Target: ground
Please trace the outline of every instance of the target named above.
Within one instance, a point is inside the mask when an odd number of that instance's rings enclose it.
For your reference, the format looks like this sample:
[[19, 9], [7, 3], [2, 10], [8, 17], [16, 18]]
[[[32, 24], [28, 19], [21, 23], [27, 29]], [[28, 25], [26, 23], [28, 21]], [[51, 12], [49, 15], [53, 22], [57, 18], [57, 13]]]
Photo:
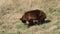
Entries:
[[[60, 34], [60, 0], [0, 0], [0, 34]], [[39, 25], [33, 26], [31, 28], [27, 28], [27, 25], [24, 25], [19, 19], [20, 17], [21, 19], [21, 17], [24, 13], [25, 12], [29, 10], [33, 10], [31, 9], [38, 9], [42, 10], [46, 13], [47, 17], [46, 20], [51, 20], [51, 22], [43, 24], [38, 26]]]

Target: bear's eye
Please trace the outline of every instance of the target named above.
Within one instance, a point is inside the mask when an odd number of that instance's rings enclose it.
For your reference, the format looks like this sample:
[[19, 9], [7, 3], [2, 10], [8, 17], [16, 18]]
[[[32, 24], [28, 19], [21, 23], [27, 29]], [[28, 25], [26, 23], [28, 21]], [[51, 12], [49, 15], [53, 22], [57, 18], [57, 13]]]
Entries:
[[24, 20], [21, 21], [24, 23], [26, 23], [26, 21]]

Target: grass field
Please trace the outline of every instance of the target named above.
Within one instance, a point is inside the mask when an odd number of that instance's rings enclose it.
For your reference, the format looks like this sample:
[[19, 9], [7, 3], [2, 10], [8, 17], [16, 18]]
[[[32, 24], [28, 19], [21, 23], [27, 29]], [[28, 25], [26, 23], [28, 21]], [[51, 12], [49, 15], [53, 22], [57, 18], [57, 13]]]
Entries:
[[[0, 0], [0, 34], [60, 34], [60, 0]], [[29, 28], [27, 28], [27, 25], [25, 25], [19, 20], [26, 11], [31, 10], [33, 9], [38, 9], [42, 10], [46, 13], [47, 17], [46, 20], [51, 20], [51, 22], [40, 25], [33, 26]]]

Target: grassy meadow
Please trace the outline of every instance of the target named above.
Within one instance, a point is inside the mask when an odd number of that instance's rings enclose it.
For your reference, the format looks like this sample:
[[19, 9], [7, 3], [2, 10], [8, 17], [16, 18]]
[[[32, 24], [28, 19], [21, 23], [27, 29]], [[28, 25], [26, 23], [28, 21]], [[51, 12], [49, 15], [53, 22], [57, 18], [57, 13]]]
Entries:
[[[60, 34], [60, 0], [0, 0], [0, 34]], [[20, 20], [20, 19], [25, 12], [29, 10], [33, 10], [34, 9], [38, 9], [42, 10], [46, 13], [47, 17], [46, 20], [51, 20], [51, 22], [40, 25], [36, 25], [29, 28], [28, 29], [26, 24], [25, 26]]]

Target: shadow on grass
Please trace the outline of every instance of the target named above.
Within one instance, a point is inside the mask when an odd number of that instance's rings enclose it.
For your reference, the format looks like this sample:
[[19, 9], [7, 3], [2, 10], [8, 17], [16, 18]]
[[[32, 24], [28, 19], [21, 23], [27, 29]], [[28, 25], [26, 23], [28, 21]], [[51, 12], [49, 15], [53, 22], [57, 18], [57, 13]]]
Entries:
[[[39, 24], [36, 23], [38, 22], [30, 22], [27, 26], [27, 28], [31, 28], [30, 27], [35, 25], [40, 25], [51, 22], [51, 20], [45, 20], [44, 22], [40, 23], [38, 21]], [[25, 23], [25, 25], [26, 25], [26, 24]]]
[[40, 25], [51, 22], [51, 20], [45, 20], [44, 22], [40, 23], [39, 24], [35, 23], [30, 24], [30, 27], [35, 25], [37, 25], [35, 24]]

